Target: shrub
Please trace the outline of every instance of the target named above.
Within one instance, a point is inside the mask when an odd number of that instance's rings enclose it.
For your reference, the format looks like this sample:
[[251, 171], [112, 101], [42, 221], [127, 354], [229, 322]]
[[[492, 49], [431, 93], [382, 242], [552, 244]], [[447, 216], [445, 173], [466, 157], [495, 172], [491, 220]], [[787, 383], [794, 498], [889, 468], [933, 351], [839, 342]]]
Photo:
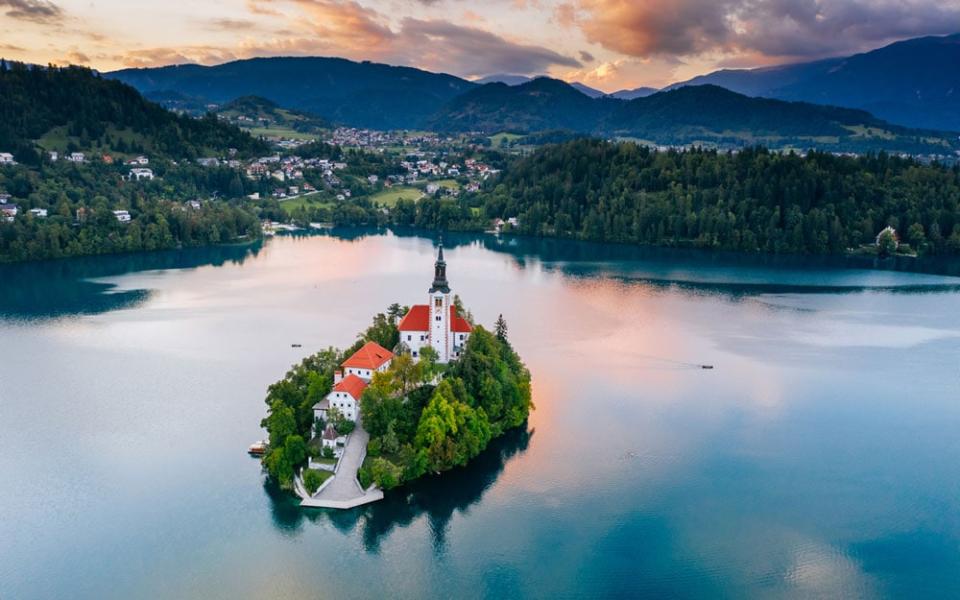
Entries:
[[321, 452], [323, 458], [332, 459], [335, 455], [334, 449], [329, 446], [324, 446]]
[[303, 478], [304, 485], [309, 493], [312, 495], [323, 483], [330, 475], [327, 473], [312, 469], [308, 469], [304, 471]]
[[374, 482], [382, 489], [387, 490], [397, 486], [401, 482], [402, 469], [391, 462], [383, 458], [374, 458], [370, 466], [371, 475]]
[[373, 481], [370, 467], [366, 460], [357, 473], [357, 477], [358, 481], [363, 489], [367, 489]]
[[367, 455], [371, 457], [380, 457], [382, 449], [382, 445], [381, 438], [374, 438], [369, 441], [367, 448]]
[[356, 425], [355, 422], [348, 420], [344, 420], [336, 426], [337, 432], [340, 434], [345, 436], [350, 434], [354, 430]]

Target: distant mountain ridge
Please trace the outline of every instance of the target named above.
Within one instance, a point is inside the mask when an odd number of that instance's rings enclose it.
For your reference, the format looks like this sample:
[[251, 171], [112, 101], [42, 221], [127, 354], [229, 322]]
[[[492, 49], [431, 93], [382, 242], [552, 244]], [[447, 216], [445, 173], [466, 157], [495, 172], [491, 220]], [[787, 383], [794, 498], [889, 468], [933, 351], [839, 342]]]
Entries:
[[[916, 68], [922, 81], [932, 80], [935, 69], [945, 70], [960, 36], [920, 38], [854, 57], [754, 70], [727, 70], [674, 85], [659, 92], [649, 87], [606, 94], [580, 84], [569, 84], [549, 78], [502, 74], [472, 82], [451, 75], [431, 73], [413, 68], [334, 58], [265, 58], [242, 60], [211, 67], [194, 65], [118, 71], [107, 75], [130, 83], [148, 95], [185, 103], [226, 102], [242, 96], [258, 95], [286, 109], [302, 110], [337, 124], [382, 129], [431, 129], [443, 131], [540, 132], [560, 129], [580, 133], [637, 137], [656, 143], [714, 142], [727, 145], [759, 143], [777, 146], [829, 148], [835, 150], [884, 150], [940, 154], [953, 152], [956, 141], [936, 126], [933, 132], [913, 131], [867, 113], [875, 106], [881, 114], [896, 113], [902, 105], [878, 95], [859, 110], [844, 110], [836, 106], [859, 107], [853, 93], [858, 85], [843, 83], [849, 94], [826, 93], [844, 86], [826, 81], [838, 73], [855, 74], [854, 81], [867, 80], [861, 61], [877, 63], [876, 56], [897, 56], [906, 65], [937, 48], [949, 48], [947, 59], [932, 60], [935, 68]], [[928, 94], [919, 95], [925, 110], [914, 109], [913, 122], [954, 123], [960, 131], [960, 110], [949, 109], [960, 95], [938, 88]], [[698, 87], [705, 82], [705, 90], [677, 95], [667, 93], [678, 88]], [[795, 101], [769, 103], [749, 96]], [[662, 124], [649, 118], [650, 113], [662, 115]], [[821, 91], [814, 95], [814, 82], [822, 80]], [[902, 77], [904, 65], [890, 77]], [[951, 71], [942, 80], [960, 77]], [[868, 80], [859, 87], [871, 88]], [[835, 107], [826, 104], [836, 97]]]
[[114, 71], [105, 75], [132, 85], [145, 94], [160, 92], [174, 92], [220, 104], [245, 96], [260, 96], [287, 108], [303, 110], [330, 120], [363, 127], [386, 129], [415, 127], [447, 101], [478, 85], [451, 75], [433, 73], [409, 67], [401, 67], [369, 62], [356, 62], [340, 58], [306, 57], [279, 57], [241, 60], [214, 66], [186, 65]]
[[929, 36], [897, 42], [881, 48], [856, 55], [796, 64], [754, 69], [722, 70], [671, 85], [669, 89], [689, 85], [715, 84], [746, 95], [809, 102], [862, 109], [890, 122], [915, 127], [960, 131], [960, 33], [946, 36]]
[[651, 95], [659, 91], [657, 88], [643, 86], [631, 89], [624, 89], [608, 94], [609, 97], [625, 100], [630, 100]]
[[[536, 77], [531, 77], [523, 75], [509, 74], [494, 74], [477, 80], [474, 82], [483, 85], [491, 83], [502, 83], [511, 86], [523, 85], [539, 78], [550, 78], [544, 75]], [[591, 98], [596, 98], [607, 95], [606, 93], [577, 81], [568, 83], [576, 90]]]
[[711, 143], [740, 145], [763, 144], [775, 147], [817, 147], [838, 150], [882, 149], [905, 152], [951, 154], [958, 146], [949, 135], [892, 125], [860, 110], [748, 97], [715, 85], [687, 86], [627, 101], [608, 97], [588, 98], [563, 81], [539, 78], [525, 84], [513, 86], [497, 83], [482, 86], [455, 98], [429, 119], [427, 127], [441, 131], [494, 133], [501, 131], [524, 133], [561, 129], [594, 135], [628, 137], [666, 144]]

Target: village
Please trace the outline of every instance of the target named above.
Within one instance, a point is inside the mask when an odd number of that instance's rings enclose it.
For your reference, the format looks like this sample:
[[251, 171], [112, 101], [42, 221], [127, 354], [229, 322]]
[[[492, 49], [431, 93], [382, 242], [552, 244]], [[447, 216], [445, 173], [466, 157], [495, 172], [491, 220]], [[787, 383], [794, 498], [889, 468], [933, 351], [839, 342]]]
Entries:
[[[421, 132], [387, 132], [349, 128], [337, 128], [314, 140], [282, 137], [270, 138], [273, 154], [244, 159], [238, 158], [236, 149], [230, 149], [222, 156], [207, 156], [194, 159], [191, 165], [204, 169], [233, 170], [247, 183], [242, 185], [244, 198], [255, 204], [276, 200], [282, 212], [268, 211], [264, 218], [264, 231], [269, 234], [289, 226], [290, 216], [297, 209], [333, 206], [364, 198], [389, 210], [399, 198], [414, 200], [427, 196], [455, 197], [478, 192], [484, 182], [499, 173], [500, 169], [478, 158], [475, 147], [463, 144], [462, 140]], [[68, 164], [80, 169], [94, 164], [108, 167], [120, 179], [133, 185], [162, 185], [164, 175], [188, 164], [142, 154], [122, 156], [112, 152], [48, 150], [43, 158], [50, 164]], [[0, 216], [9, 223], [19, 218], [44, 219], [50, 215], [48, 208], [34, 207], [23, 209], [20, 199], [0, 188]], [[206, 202], [221, 199], [215, 196], [180, 200], [183, 210], [200, 210]], [[0, 152], [0, 168], [16, 168], [18, 164], [11, 152]], [[112, 211], [118, 223], [127, 224], [133, 219], [129, 209], [119, 208]], [[79, 208], [74, 216], [74, 224], [81, 224], [86, 217], [85, 209]]]

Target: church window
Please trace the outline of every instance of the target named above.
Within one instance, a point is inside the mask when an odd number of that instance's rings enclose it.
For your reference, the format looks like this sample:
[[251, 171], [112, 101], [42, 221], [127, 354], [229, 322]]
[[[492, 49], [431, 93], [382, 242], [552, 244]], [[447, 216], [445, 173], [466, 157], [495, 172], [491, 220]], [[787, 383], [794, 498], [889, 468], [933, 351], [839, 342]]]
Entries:
[[435, 299], [435, 307], [438, 308], [442, 308], [443, 301], [442, 298], [438, 297], [436, 298]]

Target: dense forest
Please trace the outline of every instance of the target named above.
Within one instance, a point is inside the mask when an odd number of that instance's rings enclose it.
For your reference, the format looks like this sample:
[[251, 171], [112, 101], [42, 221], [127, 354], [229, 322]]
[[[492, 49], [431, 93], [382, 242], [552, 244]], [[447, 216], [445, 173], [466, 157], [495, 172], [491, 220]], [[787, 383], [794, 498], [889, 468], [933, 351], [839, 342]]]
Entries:
[[89, 69], [72, 66], [63, 68], [30, 66], [19, 63], [1, 62], [0, 67], [0, 151], [13, 153], [19, 163], [38, 165], [44, 150], [71, 151], [99, 151], [126, 154], [146, 153], [178, 159], [200, 157], [212, 152], [221, 155], [230, 147], [242, 155], [266, 152], [266, 144], [235, 127], [221, 122], [213, 116], [196, 119], [175, 114], [145, 99], [133, 88], [117, 81], [104, 79]]
[[[494, 333], [475, 326], [460, 359], [447, 365], [438, 364], [428, 347], [416, 363], [407, 351], [398, 353], [387, 372], [377, 373], [360, 400], [364, 424], [371, 436], [365, 461], [357, 476], [364, 488], [373, 483], [386, 490], [430, 473], [438, 473], [465, 464], [485, 449], [489, 441], [524, 423], [532, 407], [529, 372], [507, 340], [507, 324], [500, 318]], [[330, 348], [305, 359], [267, 390], [268, 416], [260, 423], [269, 433], [269, 448], [262, 462], [270, 478], [285, 489], [292, 489], [295, 472], [312, 456], [321, 456], [318, 445], [310, 442], [313, 431], [325, 425], [314, 421], [313, 406], [330, 392], [335, 368], [368, 340], [398, 351], [399, 336], [395, 324], [406, 310], [395, 304], [385, 313], [380, 313], [352, 347], [342, 351]], [[340, 421], [335, 424], [338, 431], [353, 423]], [[311, 471], [303, 473], [308, 490], [313, 487], [308, 480]]]
[[[254, 212], [241, 201], [205, 200], [196, 209], [183, 201], [219, 194], [233, 197], [256, 182], [241, 181], [235, 169], [215, 169], [184, 165], [165, 173], [164, 179], [147, 182], [131, 182], [123, 180], [124, 166], [94, 162], [79, 166], [61, 161], [32, 169], [21, 166], [0, 168], [0, 190], [14, 196], [21, 212], [11, 223], [0, 217], [0, 262], [59, 258], [73, 256], [175, 248], [255, 239], [261, 236], [259, 221]], [[120, 222], [114, 214], [114, 210], [126, 210], [130, 215], [130, 222]], [[48, 216], [42, 218], [29, 214], [30, 209], [44, 210]], [[155, 169], [161, 173], [165, 167], [159, 164]]]
[[878, 233], [888, 225], [896, 229], [902, 241], [921, 253], [960, 255], [960, 167], [921, 164], [913, 160], [881, 154], [853, 157], [812, 151], [804, 156], [753, 148], [734, 153], [702, 150], [659, 152], [634, 144], [582, 139], [543, 148], [511, 165], [494, 189], [482, 195], [482, 211], [487, 218], [520, 217], [520, 233], [627, 243], [698, 247], [753, 252], [815, 254], [843, 253], [874, 241]]

